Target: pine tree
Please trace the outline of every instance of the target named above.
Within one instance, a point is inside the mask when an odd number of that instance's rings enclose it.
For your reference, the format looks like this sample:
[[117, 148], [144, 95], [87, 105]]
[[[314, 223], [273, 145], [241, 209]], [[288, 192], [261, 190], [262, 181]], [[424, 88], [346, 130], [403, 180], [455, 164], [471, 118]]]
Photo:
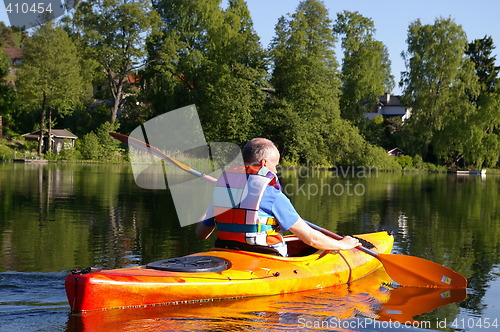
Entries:
[[272, 119], [283, 132], [278, 139], [289, 160], [302, 162], [323, 163], [327, 162], [329, 146], [329, 136], [334, 127], [334, 123], [340, 119], [340, 114], [338, 98], [339, 80], [337, 71], [338, 65], [335, 58], [334, 47], [335, 39], [327, 10], [322, 3], [316, 0], [307, 0], [300, 3], [295, 13], [289, 18], [281, 17], [276, 27], [276, 35], [272, 43], [272, 55], [273, 65], [272, 84], [276, 91], [277, 104], [280, 117]]
[[230, 0], [227, 9], [221, 9], [219, 0], [203, 1], [183, 1], [171, 0], [157, 2], [156, 7], [163, 21], [162, 31], [155, 36], [154, 42], [149, 45], [150, 66], [149, 71], [151, 82], [149, 93], [159, 114], [173, 109], [195, 103], [208, 141], [220, 141], [225, 140], [237, 143], [242, 143], [249, 139], [255, 132], [253, 123], [263, 106], [265, 98], [262, 88], [265, 84], [266, 70], [264, 62], [265, 54], [260, 45], [258, 37], [255, 32], [246, 3], [242, 0]]
[[500, 66], [495, 66], [496, 58], [492, 53], [495, 48], [492, 37], [485, 36], [483, 39], [477, 39], [470, 43], [468, 45], [466, 52], [470, 59], [474, 62], [476, 74], [479, 78], [479, 82], [481, 83], [481, 91], [494, 92], [496, 84], [497, 83], [500, 70]]
[[387, 49], [382, 43], [374, 39], [375, 29], [373, 21], [355, 12], [344, 11], [338, 14], [335, 26], [335, 31], [342, 36], [342, 46], [344, 53], [342, 66], [341, 91], [340, 104], [342, 117], [357, 125], [361, 125], [367, 112], [378, 103], [380, 96], [387, 92], [391, 92], [394, 86], [394, 80], [390, 70], [390, 62]]
[[465, 54], [473, 61], [476, 74], [478, 78], [480, 86], [479, 94], [475, 96], [471, 96], [471, 102], [476, 106], [477, 111], [471, 121], [470, 137], [475, 139], [475, 144], [471, 144], [466, 147], [466, 154], [468, 161], [474, 164], [478, 167], [486, 166], [495, 167], [500, 160], [500, 87], [498, 84], [500, 67], [495, 65], [496, 57], [491, 55], [495, 48], [492, 37], [486, 37], [475, 40], [469, 44]]

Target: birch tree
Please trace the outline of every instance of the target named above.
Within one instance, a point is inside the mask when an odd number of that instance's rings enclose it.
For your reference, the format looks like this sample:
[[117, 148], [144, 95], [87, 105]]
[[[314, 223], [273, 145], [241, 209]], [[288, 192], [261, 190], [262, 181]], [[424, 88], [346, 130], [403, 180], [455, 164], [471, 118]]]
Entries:
[[407, 70], [403, 73], [401, 84], [404, 90], [406, 104], [412, 108], [412, 114], [407, 129], [411, 138], [410, 143], [405, 147], [406, 151], [413, 153], [419, 153], [426, 159], [434, 157], [449, 165], [454, 165], [462, 161], [468, 145], [476, 143], [471, 142], [470, 121], [476, 111], [475, 107], [470, 101], [470, 97], [477, 96], [479, 86], [473, 63], [465, 54], [467, 43], [467, 37], [461, 26], [456, 23], [451, 19], [437, 18], [433, 24], [423, 25], [419, 19], [409, 25], [407, 41], [408, 49], [403, 54]]
[[73, 23], [76, 35], [85, 46], [85, 52], [87, 57], [95, 60], [99, 63], [101, 71], [105, 76], [109, 86], [113, 104], [110, 115], [110, 122], [116, 121], [118, 112], [126, 96], [127, 75], [132, 74], [138, 69], [144, 66], [145, 46], [146, 40], [157, 23], [156, 13], [152, 8], [150, 0], [86, 0], [79, 4], [73, 18]]
[[59, 27], [54, 27], [49, 23], [38, 29], [32, 37], [28, 39], [24, 47], [24, 54], [22, 66], [18, 69], [18, 78], [16, 82], [19, 106], [24, 112], [38, 112], [40, 134], [38, 150], [40, 156], [42, 152], [43, 133], [47, 123], [49, 124], [49, 135], [50, 137], [51, 115], [54, 110], [61, 115], [70, 114], [81, 101], [86, 91], [81, 75], [81, 68], [76, 46], [65, 31]]

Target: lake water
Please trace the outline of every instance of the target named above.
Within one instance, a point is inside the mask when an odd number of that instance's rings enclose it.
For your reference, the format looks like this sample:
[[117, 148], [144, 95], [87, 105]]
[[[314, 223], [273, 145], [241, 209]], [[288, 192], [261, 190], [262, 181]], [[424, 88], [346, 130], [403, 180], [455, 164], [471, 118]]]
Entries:
[[[198, 241], [193, 236], [193, 226], [180, 227], [169, 191], [140, 189], [135, 183], [131, 168], [127, 165], [72, 165], [59, 164], [37, 165], [0, 163], [0, 331], [228, 331], [241, 330], [264, 331], [297, 331], [307, 329], [384, 331], [403, 327], [396, 324], [385, 325], [380, 313], [389, 309], [402, 311], [421, 323], [422, 330], [475, 331], [500, 326], [500, 175], [460, 176], [448, 174], [386, 174], [373, 169], [349, 168], [321, 171], [303, 168], [298, 171], [283, 171], [281, 175], [283, 189], [304, 218], [339, 234], [356, 234], [386, 229], [395, 234], [394, 253], [418, 256], [452, 268], [468, 278], [467, 298], [448, 305], [446, 301], [423, 312], [411, 311], [412, 302], [430, 303], [426, 294], [415, 293], [402, 297], [402, 303], [394, 303], [397, 294], [382, 288], [379, 281], [387, 277], [382, 270], [352, 285], [300, 293], [260, 298], [165, 306], [142, 309], [126, 309], [79, 315], [70, 314], [64, 290], [64, 277], [71, 269], [97, 265], [108, 269], [141, 264], [209, 249], [214, 241]], [[393, 303], [388, 303], [389, 295], [393, 296]]]

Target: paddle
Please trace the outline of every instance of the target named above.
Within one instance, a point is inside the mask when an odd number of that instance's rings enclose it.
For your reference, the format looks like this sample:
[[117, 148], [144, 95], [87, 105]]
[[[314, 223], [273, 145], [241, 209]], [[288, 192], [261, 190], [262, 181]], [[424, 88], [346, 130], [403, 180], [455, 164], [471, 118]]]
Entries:
[[[366, 253], [374, 257], [380, 261], [387, 272], [395, 282], [402, 286], [417, 287], [446, 288], [467, 288], [467, 279], [460, 274], [450, 269], [431, 261], [426, 260], [422, 258], [405, 255], [380, 254], [360, 245], [357, 249]], [[191, 174], [205, 179], [211, 182], [216, 182], [217, 179], [197, 171], [186, 165], [168, 156], [163, 152], [140, 140], [124, 135], [116, 133], [110, 133], [110, 135], [124, 143], [151, 153], [156, 156]], [[309, 226], [337, 240], [341, 240], [343, 237], [314, 224], [306, 221]]]
[[[431, 261], [417, 257], [405, 255], [383, 254], [375, 252], [362, 246], [356, 248], [378, 259], [382, 264], [387, 272], [395, 282], [402, 286], [419, 287], [448, 288], [467, 288], [467, 279], [460, 274], [448, 268]], [[309, 226], [334, 239], [341, 240], [343, 237], [314, 224], [310, 222], [306, 221]]]

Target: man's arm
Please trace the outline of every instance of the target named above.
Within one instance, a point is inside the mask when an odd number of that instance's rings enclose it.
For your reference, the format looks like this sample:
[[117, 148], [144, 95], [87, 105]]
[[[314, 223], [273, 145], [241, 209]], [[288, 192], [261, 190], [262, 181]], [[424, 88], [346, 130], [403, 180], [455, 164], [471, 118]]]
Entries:
[[349, 250], [361, 245], [358, 240], [349, 236], [345, 236], [342, 240], [336, 240], [312, 228], [303, 220], [300, 217], [291, 228], [290, 226], [289, 230], [301, 240], [308, 245], [318, 249], [331, 250]]

